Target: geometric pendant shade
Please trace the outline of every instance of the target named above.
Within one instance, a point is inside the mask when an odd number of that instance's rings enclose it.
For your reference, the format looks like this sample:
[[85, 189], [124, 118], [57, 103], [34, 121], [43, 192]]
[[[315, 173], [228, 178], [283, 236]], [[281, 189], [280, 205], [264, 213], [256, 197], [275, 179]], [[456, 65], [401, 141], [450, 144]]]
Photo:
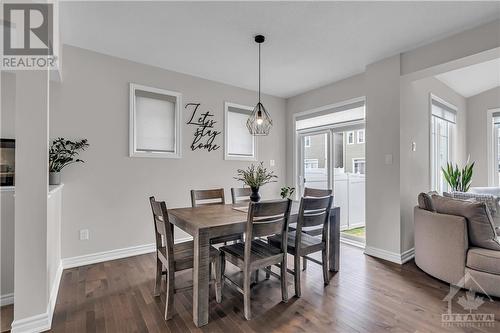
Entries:
[[262, 103], [258, 102], [254, 109], [252, 113], [247, 120], [246, 125], [250, 133], [255, 136], [263, 136], [268, 135], [273, 124], [270, 116], [266, 110]]

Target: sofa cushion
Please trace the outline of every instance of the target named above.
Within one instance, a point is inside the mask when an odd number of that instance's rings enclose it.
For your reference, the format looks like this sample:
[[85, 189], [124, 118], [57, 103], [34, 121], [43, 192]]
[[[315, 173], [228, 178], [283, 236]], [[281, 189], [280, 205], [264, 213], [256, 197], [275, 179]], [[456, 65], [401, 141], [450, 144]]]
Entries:
[[423, 192], [418, 195], [418, 204], [419, 208], [429, 211], [434, 212], [436, 211], [431, 197], [429, 194]]
[[433, 202], [435, 209], [439, 213], [466, 217], [467, 221], [469, 240], [472, 245], [478, 247], [494, 250], [500, 250], [500, 242], [498, 241], [495, 229], [493, 225], [492, 219], [486, 204], [481, 202], [473, 202], [445, 197], [437, 195], [432, 195]]
[[467, 261], [466, 266], [472, 269], [493, 274], [497, 274], [500, 275], [500, 251], [491, 250], [487, 249], [473, 247], [469, 249], [467, 256]]
[[494, 226], [499, 227], [500, 225], [500, 207], [499, 202], [500, 198], [491, 194], [487, 193], [476, 193], [472, 192], [453, 192], [449, 193], [449, 196], [458, 199], [469, 200], [473, 200], [486, 203], [492, 217], [493, 222]]

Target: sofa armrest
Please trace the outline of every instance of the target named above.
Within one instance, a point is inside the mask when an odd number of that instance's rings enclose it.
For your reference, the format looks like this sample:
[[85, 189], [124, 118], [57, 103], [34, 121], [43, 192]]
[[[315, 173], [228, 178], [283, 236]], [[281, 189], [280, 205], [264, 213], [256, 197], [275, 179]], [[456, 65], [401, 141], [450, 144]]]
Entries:
[[463, 277], [465, 273], [465, 268], [468, 245], [467, 222], [465, 218], [460, 216], [449, 215], [432, 212], [415, 207], [414, 212], [415, 248], [415, 263], [425, 272], [441, 280], [454, 284], [458, 283]]

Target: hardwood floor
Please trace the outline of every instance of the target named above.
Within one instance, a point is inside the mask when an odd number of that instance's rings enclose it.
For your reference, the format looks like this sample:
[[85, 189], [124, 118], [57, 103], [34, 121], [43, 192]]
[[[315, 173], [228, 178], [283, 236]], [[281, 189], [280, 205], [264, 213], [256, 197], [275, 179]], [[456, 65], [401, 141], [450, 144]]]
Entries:
[[[344, 244], [341, 248], [341, 271], [332, 276], [330, 284], [324, 288], [321, 266], [309, 263], [306, 271], [302, 273], [302, 298], [293, 298], [293, 280], [290, 275], [288, 290], [290, 297], [288, 303], [281, 303], [280, 282], [272, 277], [266, 281], [262, 272], [260, 281], [252, 290], [252, 321], [246, 321], [243, 317], [243, 297], [228, 285], [224, 287], [222, 304], [216, 304], [213, 288], [210, 288], [210, 305], [209, 324], [199, 329], [194, 326], [192, 319], [192, 291], [176, 294], [174, 305], [176, 313], [171, 321], [163, 321], [164, 295], [159, 298], [153, 297], [155, 260], [152, 254], [144, 255], [71, 269], [64, 271], [52, 325], [52, 332], [245, 332], [438, 332], [500, 332], [500, 298], [480, 306], [481, 313], [494, 313], [496, 321], [494, 327], [466, 328], [441, 326], [441, 314], [447, 312], [447, 303], [442, 300], [449, 291], [449, 286], [427, 275], [418, 269], [413, 262], [400, 266], [364, 255], [359, 249]], [[177, 281], [191, 284], [191, 270], [178, 275]], [[455, 300], [453, 310], [457, 312], [462, 308]], [[228, 270], [232, 270], [232, 265], [228, 264]], [[463, 295], [461, 290], [456, 298]]]
[[0, 333], [6, 332], [10, 332], [10, 328], [13, 318], [13, 305], [11, 304], [12, 305], [8, 305], [0, 307]]

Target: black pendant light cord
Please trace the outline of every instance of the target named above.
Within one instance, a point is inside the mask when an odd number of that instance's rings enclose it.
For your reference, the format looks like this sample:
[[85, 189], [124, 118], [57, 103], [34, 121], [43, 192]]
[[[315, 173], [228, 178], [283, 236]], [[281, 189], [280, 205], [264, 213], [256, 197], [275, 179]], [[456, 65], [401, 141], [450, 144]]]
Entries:
[[259, 48], [259, 105], [261, 102], [261, 45], [260, 43], [258, 44]]

